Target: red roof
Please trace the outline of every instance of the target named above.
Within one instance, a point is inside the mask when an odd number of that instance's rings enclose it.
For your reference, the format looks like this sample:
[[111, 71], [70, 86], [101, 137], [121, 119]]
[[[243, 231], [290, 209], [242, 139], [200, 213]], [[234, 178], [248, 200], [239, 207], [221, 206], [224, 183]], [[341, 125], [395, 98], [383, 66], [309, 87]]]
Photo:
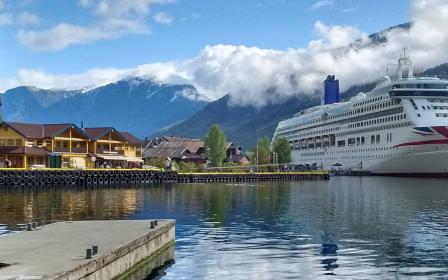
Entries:
[[110, 132], [116, 132], [121, 139], [121, 140], [126, 141], [126, 138], [118, 131], [115, 128], [111, 127], [87, 127], [83, 130], [91, 137], [89, 138], [93, 140], [97, 140], [99, 139], [105, 135]]
[[115, 130], [111, 127], [96, 127], [94, 128], [86, 128], [84, 129], [86, 133], [90, 136], [92, 140], [97, 140], [99, 139], [108, 133]]
[[36, 124], [26, 123], [6, 122], [2, 125], [6, 125], [5, 124], [10, 127], [16, 131], [20, 134], [27, 138], [43, 138], [44, 136], [44, 129], [42, 125]]
[[90, 137], [83, 132], [80, 128], [75, 125], [71, 123], [59, 124], [34, 124], [28, 123], [8, 122], [3, 123], [7, 125], [16, 131], [20, 134], [27, 138], [38, 138], [38, 139], [42, 138], [53, 137], [73, 127], [85, 135], [86, 138]]
[[42, 125], [44, 128], [44, 137], [52, 137], [57, 135], [68, 130], [69, 129], [75, 125], [73, 124], [46, 124]]
[[0, 146], [0, 154], [16, 154], [37, 155], [46, 156], [47, 154], [51, 152], [42, 147], [35, 147], [15, 146]]
[[130, 133], [128, 132], [119, 132], [126, 140], [128, 143], [137, 145], [142, 144], [143, 144], [143, 141], [142, 141]]

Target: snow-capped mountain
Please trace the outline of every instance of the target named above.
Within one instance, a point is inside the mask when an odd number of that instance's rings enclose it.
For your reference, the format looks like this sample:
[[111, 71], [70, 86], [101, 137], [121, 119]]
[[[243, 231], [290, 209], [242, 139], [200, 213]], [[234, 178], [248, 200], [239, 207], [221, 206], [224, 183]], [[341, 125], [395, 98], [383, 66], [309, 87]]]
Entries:
[[83, 121], [85, 126], [112, 126], [122, 130], [127, 130], [141, 137], [149, 135], [161, 128], [175, 124], [189, 117], [201, 109], [209, 102], [208, 98], [202, 95], [192, 85], [182, 85], [160, 84], [139, 78], [135, 78], [116, 82], [89, 90], [46, 90], [33, 87], [19, 87], [6, 91], [3, 95], [3, 120], [42, 123], [72, 122], [79, 125]]

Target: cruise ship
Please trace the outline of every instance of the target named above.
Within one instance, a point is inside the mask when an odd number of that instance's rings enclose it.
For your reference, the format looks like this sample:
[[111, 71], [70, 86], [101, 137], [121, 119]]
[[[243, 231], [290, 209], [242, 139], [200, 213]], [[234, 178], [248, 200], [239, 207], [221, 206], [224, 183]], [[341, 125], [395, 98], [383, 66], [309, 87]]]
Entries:
[[374, 174], [448, 176], [448, 81], [433, 77], [414, 77], [413, 66], [409, 57], [402, 55], [398, 61], [397, 74], [392, 78], [388, 76], [372, 90], [366, 93], [359, 93], [345, 102], [340, 102], [339, 89], [339, 81], [329, 75], [323, 84], [322, 104], [296, 113], [292, 118], [279, 122], [272, 139], [285, 138], [290, 142], [292, 163], [315, 169], [355, 171]]

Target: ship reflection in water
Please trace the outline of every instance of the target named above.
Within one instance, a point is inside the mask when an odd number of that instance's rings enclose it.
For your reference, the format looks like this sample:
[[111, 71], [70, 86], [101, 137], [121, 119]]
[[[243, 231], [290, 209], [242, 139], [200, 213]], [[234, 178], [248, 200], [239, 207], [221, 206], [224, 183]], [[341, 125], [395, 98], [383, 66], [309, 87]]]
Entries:
[[172, 218], [177, 220], [175, 262], [159, 272], [163, 279], [363, 279], [442, 279], [448, 277], [448, 185], [446, 180], [370, 177], [335, 177], [328, 181], [321, 181], [249, 184], [210, 184], [157, 186], [148, 189], [138, 188], [80, 191], [73, 190], [18, 192], [6, 191], [0, 192], [0, 224], [8, 224], [10, 230], [13, 225], [30, 221], [37, 218], [44, 223], [60, 220]]

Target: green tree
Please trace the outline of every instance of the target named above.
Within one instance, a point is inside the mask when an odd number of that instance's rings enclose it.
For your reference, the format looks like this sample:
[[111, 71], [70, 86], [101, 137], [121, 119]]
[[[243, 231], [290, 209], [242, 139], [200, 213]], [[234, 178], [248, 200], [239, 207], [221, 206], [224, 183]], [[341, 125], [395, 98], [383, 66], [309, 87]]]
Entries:
[[258, 140], [257, 145], [257, 146], [254, 152], [255, 158], [255, 162], [253, 163], [257, 163], [257, 158], [258, 160], [258, 164], [267, 164], [271, 163], [271, 147], [269, 138], [265, 137], [263, 138]]
[[219, 126], [216, 124], [210, 128], [205, 141], [205, 146], [206, 154], [208, 158], [211, 162], [213, 166], [221, 166], [226, 157], [226, 138], [224, 133]]
[[286, 138], [277, 138], [274, 142], [274, 151], [277, 155], [278, 161], [278, 163], [290, 163], [291, 161], [291, 148], [289, 142]]

